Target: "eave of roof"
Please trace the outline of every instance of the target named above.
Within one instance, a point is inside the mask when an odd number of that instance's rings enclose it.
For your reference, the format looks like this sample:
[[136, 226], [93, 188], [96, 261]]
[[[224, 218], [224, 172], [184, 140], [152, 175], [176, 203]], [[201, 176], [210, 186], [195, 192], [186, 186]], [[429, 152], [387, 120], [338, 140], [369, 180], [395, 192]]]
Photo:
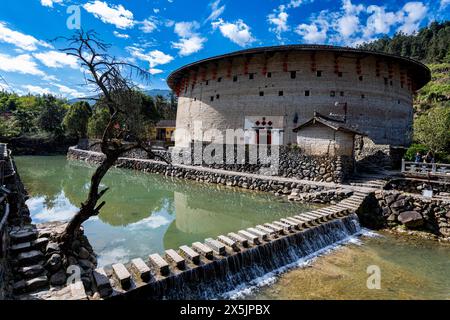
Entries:
[[313, 124], [318, 123], [319, 123], [328, 127], [336, 131], [341, 131], [351, 133], [357, 135], [366, 135], [352, 128], [346, 126], [341, 122], [335, 121], [328, 119], [325, 118], [319, 115], [315, 115], [315, 116], [293, 129], [293, 132], [297, 132], [306, 127]]
[[365, 50], [347, 47], [343, 47], [324, 45], [298, 45], [293, 45], [273, 46], [252, 48], [215, 56], [197, 61], [184, 66], [172, 72], [168, 77], [167, 83], [172, 90], [175, 90], [175, 85], [184, 75], [186, 73], [192, 69], [197, 69], [202, 64], [210, 62], [216, 62], [223, 59], [262, 53], [290, 51], [314, 51], [350, 53], [354, 53], [364, 55], [372, 55], [395, 60], [416, 67], [411, 69], [418, 90], [431, 80], [431, 72], [427, 66], [420, 62], [413, 59], [396, 55], [381, 52]]

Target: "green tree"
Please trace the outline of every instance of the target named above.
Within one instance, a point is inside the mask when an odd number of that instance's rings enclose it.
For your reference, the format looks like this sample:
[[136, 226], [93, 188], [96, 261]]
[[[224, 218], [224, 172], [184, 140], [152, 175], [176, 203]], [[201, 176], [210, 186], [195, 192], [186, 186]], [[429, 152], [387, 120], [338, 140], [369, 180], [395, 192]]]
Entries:
[[66, 134], [79, 138], [86, 138], [88, 129], [88, 121], [92, 114], [92, 110], [88, 102], [83, 101], [79, 101], [71, 105], [63, 120], [63, 126], [65, 130]]
[[62, 122], [66, 113], [66, 109], [64, 105], [51, 96], [45, 96], [44, 99], [44, 104], [40, 113], [37, 119], [37, 126], [43, 131], [57, 135], [62, 135], [64, 131], [63, 132]]
[[424, 114], [417, 118], [414, 124], [414, 136], [415, 140], [423, 144], [429, 148], [434, 152], [448, 152], [450, 145], [450, 109], [448, 108], [437, 107], [430, 110], [428, 113]]
[[108, 124], [110, 119], [110, 115], [107, 108], [97, 103], [93, 109], [92, 115], [89, 119], [88, 124], [88, 138], [102, 138], [104, 131]]

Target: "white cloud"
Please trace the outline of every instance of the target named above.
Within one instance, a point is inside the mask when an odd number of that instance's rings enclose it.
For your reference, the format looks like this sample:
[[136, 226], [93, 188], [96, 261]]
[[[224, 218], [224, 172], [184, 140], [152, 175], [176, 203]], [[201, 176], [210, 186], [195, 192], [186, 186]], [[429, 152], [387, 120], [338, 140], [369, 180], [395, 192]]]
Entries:
[[449, 4], [450, 6], [450, 0], [441, 0], [440, 3], [440, 8], [439, 8], [440, 10], [445, 9]]
[[149, 73], [153, 75], [162, 73], [163, 71], [163, 70], [155, 68], [150, 68], [149, 71]]
[[175, 24], [174, 31], [180, 38], [177, 42], [172, 42], [172, 47], [178, 49], [180, 56], [186, 56], [194, 53], [199, 51], [203, 48], [203, 44], [208, 40], [202, 36], [196, 31], [200, 28], [199, 22], [193, 21], [191, 22], [179, 22]]
[[211, 13], [205, 21], [206, 22], [215, 20], [221, 16], [224, 11], [226, 7], [225, 5], [220, 6], [220, 4], [221, 0], [217, 0], [209, 4], [210, 8], [211, 6]]
[[155, 9], [154, 7], [153, 12], [156, 14], [160, 12], [160, 9], [156, 8]]
[[40, 76], [45, 76], [45, 73], [39, 69], [36, 63], [33, 59], [31, 55], [27, 54], [24, 54], [16, 56], [12, 56], [4, 54], [0, 54], [0, 70], [7, 72], [17, 72], [19, 73]]
[[120, 33], [115, 30], [113, 33], [115, 37], [116, 36], [117, 38], [128, 39], [130, 36], [128, 34], [124, 34]]
[[303, 0], [291, 0], [287, 6], [289, 8], [296, 8], [300, 6], [303, 2]]
[[26, 89], [28, 93], [40, 95], [48, 94], [52, 94], [52, 93], [49, 88], [44, 88], [39, 86], [31, 85], [22, 85], [22, 88]]
[[197, 36], [193, 36], [189, 38], [182, 38], [177, 42], [172, 42], [172, 47], [178, 49], [179, 49], [179, 55], [182, 56], [186, 56], [194, 53], [200, 51], [203, 47], [204, 41], [205, 43], [207, 39], [202, 37]]
[[309, 25], [304, 23], [297, 26], [295, 32], [302, 36], [305, 42], [312, 43], [316, 43], [325, 42], [335, 44], [353, 46], [376, 39], [376, 36], [382, 34], [389, 34], [392, 28], [396, 26], [397, 30], [409, 34], [417, 30], [427, 14], [428, 8], [424, 3], [416, 1], [407, 3], [402, 7], [396, 11], [388, 11], [385, 6], [370, 5], [366, 8], [363, 4], [354, 4], [349, 0], [342, 0], [342, 7], [339, 11], [333, 12], [326, 10], [322, 11], [319, 15], [311, 16]]
[[118, 29], [125, 29], [133, 27], [135, 23], [133, 19], [133, 13], [125, 8], [121, 5], [113, 5], [109, 6], [107, 2], [96, 0], [87, 3], [83, 5], [84, 9], [92, 14], [103, 22], [115, 25]]
[[71, 98], [80, 97], [81, 95], [79, 91], [73, 89], [63, 85], [57, 84], [53, 84], [54, 86], [58, 88], [62, 96], [70, 97]]
[[337, 29], [340, 34], [345, 38], [347, 38], [358, 32], [360, 27], [360, 23], [359, 18], [355, 15], [346, 15], [342, 17], [337, 21], [338, 26]]
[[53, 7], [53, 5], [54, 3], [61, 4], [63, 3], [63, 0], [41, 0], [41, 5], [48, 7]]
[[46, 66], [50, 68], [62, 68], [68, 66], [74, 69], [78, 69], [79, 67], [77, 58], [60, 51], [50, 51], [46, 52], [33, 54], [35, 58], [37, 58], [42, 63]]
[[223, 19], [219, 19], [218, 21], [212, 23], [213, 29], [219, 28], [223, 36], [229, 39], [233, 42], [243, 47], [249, 45], [256, 40], [251, 34], [250, 27], [246, 24], [240, 19], [233, 23], [223, 21]]
[[174, 32], [180, 37], [186, 38], [192, 36], [196, 34], [196, 30], [198, 30], [200, 26], [198, 22], [197, 21], [193, 21], [191, 22], [179, 22], [175, 24]]
[[398, 14], [399, 17], [402, 17], [402, 25], [397, 30], [407, 34], [411, 34], [419, 29], [420, 22], [424, 19], [427, 13], [428, 9], [423, 3], [419, 2], [408, 2], [403, 6], [402, 10]]
[[274, 13], [269, 14], [267, 17], [269, 23], [275, 26], [271, 28], [270, 27], [269, 31], [274, 32], [279, 40], [281, 40], [281, 34], [289, 30], [289, 25], [288, 27], [287, 21], [289, 16], [284, 10], [284, 6], [280, 6], [278, 11], [274, 9]]
[[318, 16], [313, 18], [311, 24], [301, 24], [296, 27], [295, 32], [301, 36], [306, 43], [310, 43], [321, 44], [326, 42], [327, 38], [327, 33], [330, 27], [330, 26], [326, 18], [329, 14], [328, 11], [325, 10], [320, 12]]
[[375, 5], [372, 5], [367, 8], [367, 13], [372, 15], [367, 18], [366, 25], [364, 32], [364, 37], [370, 37], [371, 35], [385, 33], [389, 33], [391, 27], [397, 22], [397, 18], [395, 12], [386, 12], [384, 7], [380, 7]]
[[12, 44], [21, 49], [27, 51], [33, 51], [37, 50], [39, 46], [50, 48], [53, 46], [43, 41], [39, 40], [32, 36], [28, 35], [22, 33], [8, 28], [5, 23], [0, 21], [0, 42], [4, 42], [7, 43]]
[[127, 47], [128, 51], [130, 52], [132, 56], [136, 58], [149, 63], [149, 72], [153, 74], [161, 73], [163, 71], [154, 67], [166, 64], [170, 62], [174, 59], [171, 55], [166, 54], [163, 52], [158, 50], [154, 50], [147, 53], [144, 53], [142, 49], [135, 47]]
[[157, 29], [157, 25], [154, 19], [154, 18], [151, 17], [140, 22], [141, 25], [139, 29], [145, 33], [150, 33]]

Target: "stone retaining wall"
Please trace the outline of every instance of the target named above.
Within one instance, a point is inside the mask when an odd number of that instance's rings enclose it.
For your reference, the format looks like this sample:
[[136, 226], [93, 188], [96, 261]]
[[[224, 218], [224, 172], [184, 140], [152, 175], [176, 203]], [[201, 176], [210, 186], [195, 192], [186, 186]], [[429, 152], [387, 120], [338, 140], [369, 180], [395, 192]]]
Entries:
[[[258, 191], [271, 192], [278, 196], [285, 196], [292, 200], [304, 202], [327, 203], [331, 203], [342, 199], [349, 196], [351, 192], [347, 190], [341, 189], [337, 190], [326, 186], [311, 184], [307, 184], [300, 182], [286, 182], [278, 180], [269, 176], [265, 177], [249, 177], [245, 175], [240, 175], [232, 172], [228, 173], [213, 171], [197, 170], [192, 167], [168, 164], [158, 161], [124, 158], [119, 158], [115, 167], [137, 170], [145, 172], [161, 174], [167, 176], [203, 182], [243, 188]], [[95, 164], [100, 163], [104, 157], [101, 153], [77, 149], [72, 147], [68, 150], [67, 159], [79, 160]]]
[[450, 201], [446, 201], [437, 199], [426, 198], [421, 196], [406, 194], [396, 191], [380, 191], [374, 192], [378, 207], [373, 209], [373, 214], [382, 217], [386, 226], [390, 228], [395, 228], [399, 226], [403, 226], [407, 229], [412, 230], [419, 230], [429, 232], [439, 237], [450, 239]]
[[[351, 158], [346, 156], [330, 157], [315, 157], [302, 154], [298, 149], [288, 146], [279, 146], [279, 158], [278, 167], [275, 175], [285, 177], [324, 182], [333, 182], [340, 183], [352, 175], [354, 167], [354, 162]], [[180, 160], [184, 155], [188, 154], [189, 163], [183, 163], [190, 165], [200, 165], [204, 167], [240, 172], [253, 173], [260, 173], [268, 170], [272, 170], [275, 166], [268, 164], [262, 164], [260, 160], [256, 161], [250, 161], [249, 149], [246, 145], [244, 159], [240, 159], [235, 145], [229, 149], [234, 150], [233, 155], [233, 164], [227, 164], [226, 158], [227, 150], [227, 145], [210, 145], [208, 149], [215, 148], [222, 151], [223, 159], [219, 163], [209, 164], [201, 159], [197, 159], [192, 145], [189, 153], [184, 150], [180, 151]], [[82, 140], [77, 146], [77, 149], [101, 152], [100, 146], [93, 141]], [[143, 150], [133, 149], [122, 156], [122, 157], [140, 159], [149, 159], [147, 152]], [[154, 152], [171, 162], [171, 152], [161, 150]], [[200, 145], [199, 148], [202, 147], [202, 155], [207, 145]], [[270, 156], [270, 147], [268, 152]]]
[[440, 182], [436, 181], [425, 181], [406, 179], [395, 179], [388, 182], [384, 189], [388, 190], [392, 190], [403, 191], [408, 193], [412, 193], [421, 194], [423, 190], [433, 190], [433, 195], [450, 195], [450, 181], [445, 182], [445, 181]]

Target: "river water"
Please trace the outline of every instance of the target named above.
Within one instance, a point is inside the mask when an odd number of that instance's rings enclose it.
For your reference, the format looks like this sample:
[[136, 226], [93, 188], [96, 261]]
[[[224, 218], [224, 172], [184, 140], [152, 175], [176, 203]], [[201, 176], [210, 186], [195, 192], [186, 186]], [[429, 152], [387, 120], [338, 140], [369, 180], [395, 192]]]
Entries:
[[[268, 194], [182, 180], [118, 169], [112, 169], [104, 179], [104, 185], [111, 188], [104, 198], [107, 203], [99, 216], [84, 223], [85, 232], [98, 255], [99, 266], [103, 266], [117, 261], [126, 262], [135, 257], [147, 258], [148, 254], [179, 246], [281, 218], [314, 208], [313, 206], [294, 204]], [[407, 238], [383, 232], [366, 232], [361, 237], [352, 237], [345, 243], [328, 248], [318, 256], [294, 263], [291, 270], [280, 274], [276, 272], [260, 279], [251, 287], [242, 287], [229, 294], [230, 298], [245, 299], [450, 299], [450, 245], [442, 244], [427, 240]], [[77, 209], [77, 205], [85, 198], [93, 168], [81, 162], [68, 161], [62, 156], [45, 157], [16, 157], [19, 172], [31, 197], [27, 202], [34, 222], [68, 220]], [[368, 289], [367, 282], [370, 275], [368, 269], [379, 270], [379, 289]]]
[[[151, 253], [162, 253], [167, 249], [175, 249], [182, 245], [189, 245], [193, 242], [239, 230], [300, 213], [314, 208], [313, 206], [295, 204], [266, 193], [246, 192], [240, 189], [169, 178], [161, 175], [149, 174], [123, 169], [111, 169], [103, 180], [104, 186], [111, 187], [104, 197], [106, 204], [102, 209], [100, 215], [89, 220], [84, 224], [85, 232], [98, 256], [99, 267], [115, 262], [127, 262], [136, 257], [146, 258]], [[63, 156], [25, 156], [16, 158], [19, 173], [31, 198], [27, 201], [34, 223], [65, 220], [69, 219], [86, 196], [93, 167], [82, 162], [66, 160]]]

